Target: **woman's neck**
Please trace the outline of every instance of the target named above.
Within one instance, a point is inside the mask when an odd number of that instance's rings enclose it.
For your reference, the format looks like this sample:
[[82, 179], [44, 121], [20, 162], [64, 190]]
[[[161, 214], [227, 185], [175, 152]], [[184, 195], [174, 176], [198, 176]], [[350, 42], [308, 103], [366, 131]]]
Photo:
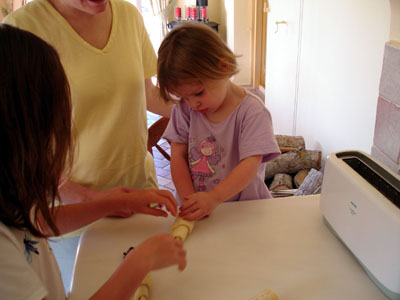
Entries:
[[110, 3], [108, 3], [104, 11], [92, 14], [68, 5], [66, 0], [48, 0], [50, 3], [70, 25], [81, 38], [94, 47], [102, 50], [106, 45], [110, 36], [112, 27], [112, 11]]

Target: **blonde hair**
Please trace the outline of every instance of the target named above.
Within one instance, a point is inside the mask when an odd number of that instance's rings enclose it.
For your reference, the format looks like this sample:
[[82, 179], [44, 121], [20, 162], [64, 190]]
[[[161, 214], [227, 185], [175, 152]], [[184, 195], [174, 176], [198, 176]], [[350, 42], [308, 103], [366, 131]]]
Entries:
[[174, 101], [170, 94], [178, 85], [199, 82], [203, 82], [210, 79], [213, 80], [223, 79], [234, 75], [238, 73], [236, 57], [237, 57], [220, 37], [218, 33], [205, 24], [201, 24], [186, 23], [174, 28], [164, 39], [158, 51], [157, 76], [161, 96], [167, 101]]

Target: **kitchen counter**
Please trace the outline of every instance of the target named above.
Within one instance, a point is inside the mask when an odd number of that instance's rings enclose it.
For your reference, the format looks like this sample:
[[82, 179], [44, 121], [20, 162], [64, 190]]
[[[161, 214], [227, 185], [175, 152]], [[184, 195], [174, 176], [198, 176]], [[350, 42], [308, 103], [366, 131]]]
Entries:
[[[369, 278], [359, 263], [350, 252], [328, 229], [319, 210], [319, 195], [224, 203], [219, 206], [210, 217], [197, 222], [192, 233], [185, 242], [188, 264], [184, 272], [179, 272], [176, 266], [152, 272], [151, 300], [246, 300], [266, 289], [271, 289], [283, 300], [306, 300], [387, 299]], [[168, 233], [175, 217], [162, 218], [145, 215], [135, 215], [128, 219], [106, 218], [93, 223], [81, 237], [79, 248], [75, 264], [69, 299], [87, 299], [106, 281], [122, 260], [124, 252], [131, 246], [137, 245], [148, 237], [161, 232]]]

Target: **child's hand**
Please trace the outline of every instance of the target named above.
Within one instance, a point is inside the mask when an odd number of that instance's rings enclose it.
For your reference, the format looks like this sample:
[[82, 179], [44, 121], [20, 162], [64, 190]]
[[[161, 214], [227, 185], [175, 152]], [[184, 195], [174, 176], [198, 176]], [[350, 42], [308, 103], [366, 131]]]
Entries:
[[180, 241], [172, 237], [172, 235], [166, 234], [158, 234], [146, 240], [138, 246], [132, 251], [128, 255], [134, 253], [145, 260], [149, 260], [149, 269], [154, 270], [164, 268], [176, 264], [178, 265], [179, 270], [184, 270], [187, 264], [186, 259], [186, 252], [183, 248], [183, 243]]
[[179, 216], [187, 220], [191, 221], [195, 221], [201, 219], [206, 216], [207, 216], [219, 205], [221, 201], [211, 192], [198, 192], [185, 197], [184, 196], [185, 200], [180, 208]]

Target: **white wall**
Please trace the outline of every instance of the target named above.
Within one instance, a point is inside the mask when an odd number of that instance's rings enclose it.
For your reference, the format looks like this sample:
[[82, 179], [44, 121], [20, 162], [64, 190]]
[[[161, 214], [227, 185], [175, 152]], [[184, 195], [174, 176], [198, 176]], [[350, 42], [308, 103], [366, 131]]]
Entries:
[[[269, 16], [267, 50], [266, 106], [271, 108], [276, 133], [281, 134], [302, 135], [305, 139], [307, 149], [323, 150], [323, 157], [332, 152], [348, 149], [357, 149], [370, 153], [373, 139], [378, 92], [385, 42], [389, 40], [390, 24], [390, 9], [389, 0], [339, 0], [335, 1], [323, 0], [270, 0], [271, 12]], [[287, 34], [282, 31], [280, 37], [272, 32], [275, 21], [281, 18], [288, 18]], [[286, 47], [295, 47], [296, 55]], [[298, 44], [296, 36], [301, 38]]]
[[224, 0], [224, 5], [226, 12], [226, 40], [229, 47], [236, 54], [241, 56], [237, 58], [240, 71], [233, 79], [236, 84], [249, 85], [251, 84], [251, 59], [252, 31], [252, 5], [251, 1], [235, 0]]
[[279, 134], [293, 135], [295, 123], [295, 117], [294, 112], [295, 108], [296, 92], [297, 70], [299, 33], [299, 14], [301, 9], [299, 0], [269, 0], [270, 12], [268, 15], [267, 36], [266, 65], [265, 91], [266, 97], [266, 105], [270, 110], [272, 114], [275, 132]]

